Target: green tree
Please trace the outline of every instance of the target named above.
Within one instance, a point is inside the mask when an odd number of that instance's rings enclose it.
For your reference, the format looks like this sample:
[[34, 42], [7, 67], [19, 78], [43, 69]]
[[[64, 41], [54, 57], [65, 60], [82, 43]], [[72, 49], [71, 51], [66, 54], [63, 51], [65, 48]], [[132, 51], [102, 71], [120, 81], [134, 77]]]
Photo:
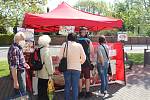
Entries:
[[[103, 1], [100, 1], [96, 0], [98, 1], [90, 0], [83, 0], [81, 1], [82, 0], [78, 1], [74, 7], [77, 9], [87, 12], [94, 14], [98, 14], [99, 15], [112, 17], [113, 15], [113, 13], [111, 9], [113, 9], [112, 5], [107, 3]], [[118, 30], [104, 30], [106, 31], [102, 31], [94, 33], [95, 35], [98, 34], [104, 34], [110, 36], [111, 35], [115, 35]]]
[[2, 17], [2, 19], [0, 19], [0, 25], [2, 25], [4, 27], [9, 27], [9, 26], [13, 27], [17, 24], [21, 25], [22, 20], [23, 22], [23, 17], [26, 12], [37, 13], [43, 13], [44, 11], [44, 6], [47, 2], [47, 0], [1, 0], [0, 3], [0, 17]]
[[150, 22], [150, 0], [126, 0], [122, 2], [119, 2], [115, 3], [114, 8], [114, 12], [113, 16], [123, 19], [126, 32], [127, 31], [129, 31], [138, 35], [143, 35], [149, 32], [147, 32], [147, 27], [149, 26]]
[[86, 0], [79, 1], [81, 0], [79, 0], [74, 7], [80, 10], [91, 13], [96, 14], [98, 14], [106, 16], [112, 16], [112, 14], [110, 10], [109, 11], [109, 6], [111, 5], [107, 5], [106, 2], [100, 1]]

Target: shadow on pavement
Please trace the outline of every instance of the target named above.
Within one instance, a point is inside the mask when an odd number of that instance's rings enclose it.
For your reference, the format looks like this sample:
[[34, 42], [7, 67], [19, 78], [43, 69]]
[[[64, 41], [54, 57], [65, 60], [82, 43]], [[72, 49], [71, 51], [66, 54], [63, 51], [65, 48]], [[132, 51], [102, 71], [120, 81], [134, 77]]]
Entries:
[[13, 92], [13, 85], [12, 81], [10, 77], [10, 75], [4, 77], [0, 77], [0, 89], [1, 91], [0, 96], [0, 100], [6, 100], [8, 98], [12, 96]]
[[135, 85], [139, 86], [144, 84], [145, 89], [150, 89], [150, 66], [147, 66], [143, 67], [143, 65], [137, 65], [135, 66], [134, 66], [132, 71], [127, 71], [126, 74], [127, 81], [128, 85], [128, 89], [129, 88], [134, 85]]
[[[99, 97], [93, 94], [93, 96], [89, 98], [86, 98], [84, 97], [78, 100], [104, 100], [112, 97], [114, 93], [115, 93], [123, 87], [125, 85], [123, 85], [116, 83], [111, 83], [113, 84], [109, 84], [109, 86], [108, 90], [109, 96], [105, 98], [104, 97], [100, 97], [99, 95]], [[57, 92], [56, 94], [55, 92], [54, 99], [52, 100], [64, 100], [64, 92]], [[92, 92], [98, 91], [100, 87], [101, 86], [94, 86], [96, 87], [91, 87], [90, 91], [91, 89], [91, 93]], [[71, 95], [70, 97], [72, 97]]]

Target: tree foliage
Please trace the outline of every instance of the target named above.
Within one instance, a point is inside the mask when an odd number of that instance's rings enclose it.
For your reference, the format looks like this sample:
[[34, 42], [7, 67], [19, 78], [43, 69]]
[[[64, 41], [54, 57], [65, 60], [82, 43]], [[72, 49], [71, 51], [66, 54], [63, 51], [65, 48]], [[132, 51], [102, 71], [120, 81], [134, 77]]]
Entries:
[[44, 5], [46, 4], [47, 0], [1, 0], [0, 3], [0, 26], [7, 27], [11, 27], [9, 26], [13, 27], [17, 24], [21, 25], [21, 23], [23, 19], [23, 17], [26, 12], [37, 13], [43, 13], [44, 9]]
[[[121, 0], [114, 0], [116, 1], [112, 4], [109, 4], [105, 2], [101, 1], [103, 0], [98, 1], [90, 0], [83, 0], [78, 2], [76, 2], [78, 3], [74, 6], [78, 9], [95, 14], [98, 14], [106, 16], [111, 16], [113, 17], [122, 19], [124, 21], [123, 28], [124, 31], [128, 31], [131, 35], [131, 33], [135, 35], [146, 35], [146, 34], [150, 36], [150, 4], [150, 0], [125, 0], [119, 1]], [[100, 33], [109, 32], [109, 33], [112, 32], [112, 33], [115, 31], [105, 31]]]
[[96, 14], [98, 14], [106, 16], [112, 16], [112, 14], [109, 8], [109, 5], [105, 3], [107, 2], [102, 1], [98, 1], [88, 0], [83, 0], [78, 2], [77, 2], [75, 6], [74, 7], [80, 10], [91, 13]]
[[135, 34], [140, 35], [144, 35], [149, 33], [150, 34], [147, 29], [148, 29], [148, 28], [150, 24], [150, 0], [126, 0], [122, 2], [119, 2], [115, 3], [114, 8], [114, 12], [113, 16], [119, 18], [123, 19], [126, 32], [127, 31], [129, 31]]

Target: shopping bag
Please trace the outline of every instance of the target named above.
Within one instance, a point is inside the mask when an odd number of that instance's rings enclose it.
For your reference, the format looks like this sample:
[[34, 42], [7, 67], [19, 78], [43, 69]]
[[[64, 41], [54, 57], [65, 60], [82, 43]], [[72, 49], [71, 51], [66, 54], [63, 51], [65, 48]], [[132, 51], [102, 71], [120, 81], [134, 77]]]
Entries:
[[55, 91], [54, 82], [52, 79], [49, 79], [48, 84], [48, 90], [47, 88], [49, 100], [53, 100], [54, 92]]

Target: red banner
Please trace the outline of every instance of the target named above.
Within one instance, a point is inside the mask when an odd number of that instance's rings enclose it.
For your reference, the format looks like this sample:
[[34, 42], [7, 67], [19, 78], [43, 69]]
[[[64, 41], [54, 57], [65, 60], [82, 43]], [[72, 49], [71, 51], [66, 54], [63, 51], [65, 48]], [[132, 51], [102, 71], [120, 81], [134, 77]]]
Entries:
[[[125, 78], [124, 75], [125, 77], [124, 69], [125, 71], [124, 66], [124, 57], [123, 53], [124, 55], [123, 51], [124, 53], [123, 48], [123, 44], [119, 42], [117, 43], [108, 43], [109, 48], [109, 52], [111, 67], [113, 76], [113, 80], [115, 80], [124, 81], [125, 79]], [[96, 49], [99, 44], [100, 43], [94, 42], [93, 41], [93, 45], [95, 49], [96, 52], [97, 50]]]

